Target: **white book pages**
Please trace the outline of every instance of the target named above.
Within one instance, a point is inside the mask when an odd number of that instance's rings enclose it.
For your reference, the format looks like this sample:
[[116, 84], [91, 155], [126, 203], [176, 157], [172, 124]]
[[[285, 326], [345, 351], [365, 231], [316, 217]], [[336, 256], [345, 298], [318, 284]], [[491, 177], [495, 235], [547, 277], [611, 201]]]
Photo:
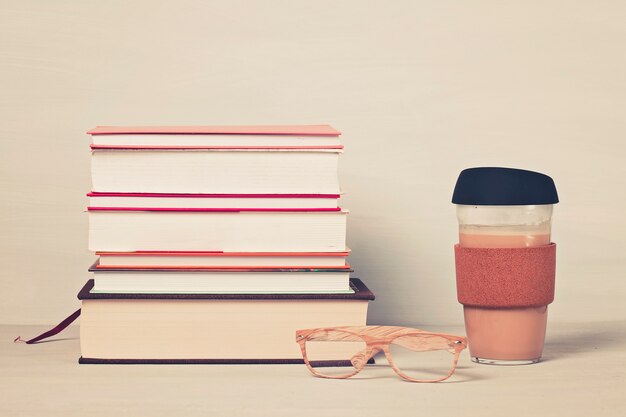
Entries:
[[[107, 300], [84, 300], [82, 304], [80, 336], [82, 358], [120, 359], [302, 359], [301, 349], [295, 341], [295, 331], [301, 329], [345, 325], [366, 325], [368, 302], [364, 300], [279, 300]], [[354, 354], [353, 350], [347, 352], [339, 350], [329, 355], [328, 359], [348, 359]]]
[[261, 272], [191, 272], [169, 271], [165, 272], [145, 271], [116, 271], [112, 272], [96, 271], [94, 275], [94, 286], [91, 292], [114, 293], [164, 293], [175, 294], [208, 293], [252, 294], [257, 293], [273, 294], [286, 293], [351, 293], [349, 282], [349, 272], [289, 272], [285, 271]]
[[341, 145], [339, 136], [306, 136], [284, 135], [238, 135], [230, 134], [226, 135], [210, 134], [113, 134], [111, 135], [92, 135], [92, 141], [94, 145], [117, 146], [238, 146], [335, 146]]
[[134, 150], [94, 150], [92, 154], [92, 175], [93, 191], [101, 192], [240, 194], [339, 194], [338, 167], [339, 152], [267, 151], [220, 151], [178, 150], [174, 151]]
[[338, 198], [319, 198], [257, 197], [253, 198], [241, 197], [175, 197], [171, 196], [165, 197], [119, 196], [89, 196], [89, 207], [96, 207], [139, 208], [271, 208], [338, 208]]
[[171, 254], [165, 255], [106, 255], [100, 254], [99, 265], [105, 267], [116, 267], [120, 268], [129, 267], [157, 268], [178, 267], [212, 267], [216, 268], [223, 267], [281, 267], [285, 268], [292, 267], [344, 267], [346, 263], [346, 256], [340, 256], [217, 256], [203, 256], [199, 255], [189, 256]]
[[159, 212], [137, 211], [89, 211], [89, 249], [93, 251], [114, 252], [159, 251], [210, 251], [233, 252], [325, 252], [342, 251], [346, 249], [346, 211], [321, 212]]

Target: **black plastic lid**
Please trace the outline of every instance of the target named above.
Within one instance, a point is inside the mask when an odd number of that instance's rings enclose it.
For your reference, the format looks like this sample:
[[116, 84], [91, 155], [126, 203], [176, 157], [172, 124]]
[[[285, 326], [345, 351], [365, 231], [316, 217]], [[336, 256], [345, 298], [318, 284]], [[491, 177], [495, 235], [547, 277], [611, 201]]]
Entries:
[[459, 175], [452, 198], [452, 203], [463, 205], [531, 205], [554, 204], [559, 202], [555, 184], [551, 177], [537, 172], [510, 168], [486, 167], [464, 169]]

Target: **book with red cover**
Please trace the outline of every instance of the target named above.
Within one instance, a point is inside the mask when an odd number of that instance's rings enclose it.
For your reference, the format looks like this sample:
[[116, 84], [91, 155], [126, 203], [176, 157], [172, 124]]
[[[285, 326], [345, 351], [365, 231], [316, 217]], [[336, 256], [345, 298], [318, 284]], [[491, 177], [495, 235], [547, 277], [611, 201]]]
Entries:
[[228, 213], [251, 212], [273, 212], [277, 213], [282, 212], [339, 212], [343, 210], [339, 207], [331, 208], [187, 208], [165, 207], [96, 207], [90, 206], [86, 209], [91, 212], [100, 211], [141, 211], [164, 212], [180, 212], [184, 213], [195, 212], [215, 212]]
[[253, 199], [258, 198], [329, 198], [333, 199], [341, 197], [339, 194], [187, 194], [183, 193], [179, 194], [165, 193], [128, 193], [106, 192], [100, 192], [92, 191], [86, 194], [89, 197], [139, 197], [182, 198], [249, 198]]
[[96, 208], [153, 209], [163, 209], [167, 208], [178, 209], [231, 209], [236, 208], [244, 210], [265, 209], [292, 209], [311, 210], [315, 209], [330, 210], [337, 210], [339, 206], [338, 201], [341, 195], [337, 194], [189, 194], [141, 193], [92, 192], [87, 193], [89, 200], [88, 206]]
[[172, 270], [181, 272], [192, 273], [221, 272], [227, 273], [230, 272], [236, 273], [241, 272], [353, 272], [349, 264], [339, 267], [308, 267], [304, 266], [298, 267], [242, 267], [238, 266], [224, 267], [157, 267], [144, 266], [128, 267], [119, 267], [101, 266], [97, 260], [88, 270], [92, 272], [171, 272]]
[[[91, 159], [92, 189], [97, 192], [120, 193], [185, 194], [341, 194], [337, 174], [341, 149], [328, 148], [320, 149], [282, 149], [278, 146], [271, 149], [260, 149], [244, 148], [235, 150], [202, 148], [184, 148], [191, 142], [186, 138], [165, 136], [162, 140], [169, 147], [155, 149], [141, 145], [118, 149], [93, 149]], [[128, 142], [125, 138], [120, 146], [126, 146]], [[256, 142], [256, 146], [266, 146]]]
[[96, 268], [146, 268], [151, 269], [208, 268], [325, 268], [339, 268], [350, 269], [345, 260], [349, 255], [349, 250], [333, 252], [218, 252], [190, 252], [160, 251], [144, 252], [140, 251], [134, 252], [95, 252], [100, 257]]
[[99, 126], [86, 132], [92, 136], [92, 149], [172, 149], [213, 149], [217, 150], [276, 149], [307, 150], [335, 149], [339, 150], [343, 148], [338, 139], [340, 132], [328, 125], [268, 125], [264, 126]]
[[[354, 293], [348, 294], [116, 294], [92, 293], [93, 280], [89, 280], [77, 296], [82, 302], [80, 364], [274, 364], [303, 363], [300, 350], [295, 340], [295, 331], [299, 329], [348, 325], [366, 325], [367, 303], [375, 298], [373, 293], [358, 279], [351, 279]], [[350, 364], [343, 352], [336, 365]]]
[[89, 249], [94, 251], [111, 252], [155, 251], [190, 251], [259, 252], [332, 252], [345, 250], [347, 212], [335, 210], [241, 210], [237, 209], [195, 210], [165, 210], [128, 209], [124, 210], [96, 209], [91, 208], [88, 212], [89, 216]]
[[86, 132], [87, 134], [94, 135], [133, 134], [192, 134], [196, 135], [200, 134], [209, 135], [281, 135], [304, 136], [338, 136], [342, 133], [328, 125], [264, 125], [214, 126], [206, 125], [204, 126], [98, 126]]

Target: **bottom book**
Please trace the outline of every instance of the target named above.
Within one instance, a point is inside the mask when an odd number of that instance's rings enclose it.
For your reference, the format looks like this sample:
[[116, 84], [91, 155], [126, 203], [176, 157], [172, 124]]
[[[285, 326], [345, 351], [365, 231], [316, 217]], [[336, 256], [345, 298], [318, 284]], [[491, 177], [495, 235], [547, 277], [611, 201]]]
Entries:
[[[366, 324], [368, 302], [375, 299], [373, 293], [357, 278], [349, 282], [355, 293], [345, 294], [148, 294], [92, 293], [93, 280], [89, 280], [77, 296], [82, 302], [80, 333], [81, 355], [80, 364], [137, 364], [160, 363], [166, 364], [231, 363], [302, 363], [302, 354], [295, 340], [295, 331], [299, 329]], [[329, 349], [327, 360], [342, 362], [349, 360], [339, 343], [336, 349]]]

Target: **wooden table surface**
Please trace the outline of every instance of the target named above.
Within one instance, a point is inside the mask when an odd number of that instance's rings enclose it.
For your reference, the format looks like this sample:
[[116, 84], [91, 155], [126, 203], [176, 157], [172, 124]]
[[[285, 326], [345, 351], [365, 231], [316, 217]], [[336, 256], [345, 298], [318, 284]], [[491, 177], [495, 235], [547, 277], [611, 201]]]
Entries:
[[[312, 377], [303, 365], [77, 365], [80, 351], [77, 326], [71, 327], [52, 341], [35, 345], [12, 343], [17, 334], [27, 338], [44, 330], [45, 326], [0, 326], [0, 416], [169, 416], [324, 416], [440, 416], [626, 416], [626, 321], [590, 323], [550, 323], [543, 362], [535, 365], [512, 367], [477, 365], [471, 362], [467, 352], [463, 353], [456, 376], [449, 383], [419, 384], [404, 382], [388, 367], [382, 364], [369, 367], [356, 378], [348, 380], [329, 380]], [[440, 327], [427, 329], [463, 334], [460, 327]]]

